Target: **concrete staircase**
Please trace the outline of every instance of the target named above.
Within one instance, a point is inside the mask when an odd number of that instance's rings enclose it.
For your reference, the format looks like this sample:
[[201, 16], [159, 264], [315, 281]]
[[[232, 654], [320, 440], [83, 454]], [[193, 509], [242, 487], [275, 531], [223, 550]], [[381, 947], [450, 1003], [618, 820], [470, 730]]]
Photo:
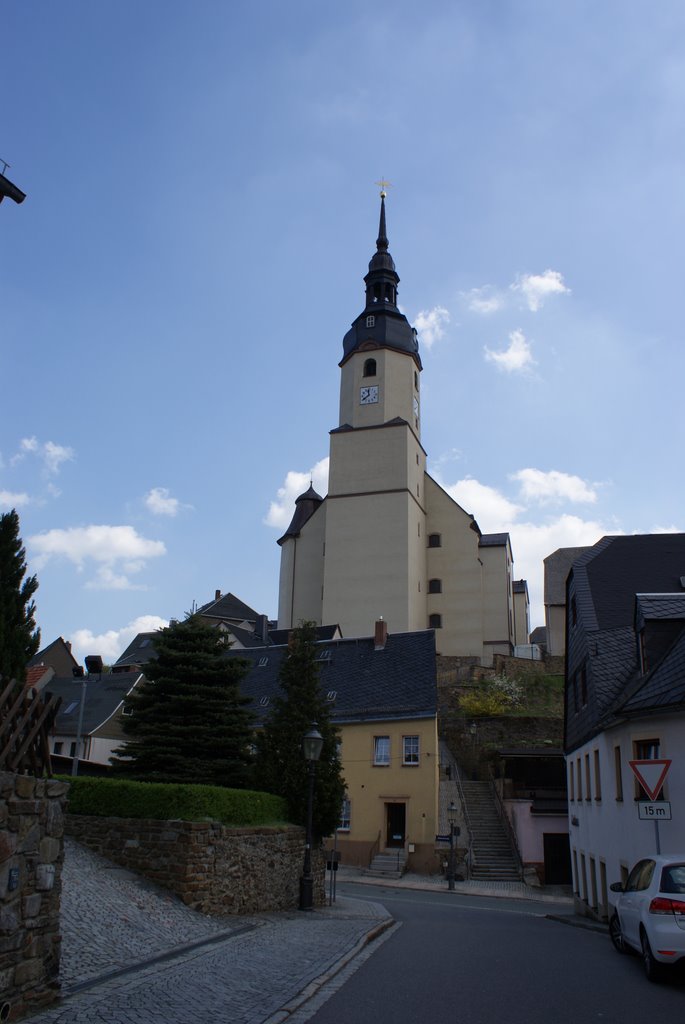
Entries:
[[499, 816], [491, 790], [489, 782], [472, 782], [462, 781], [462, 788], [472, 834], [472, 855], [471, 878], [485, 880], [521, 880], [516, 853], [512, 848], [509, 835]]
[[363, 874], [373, 876], [389, 878], [400, 878], [406, 869], [407, 854], [405, 849], [392, 849], [376, 854], [368, 868], [364, 870]]

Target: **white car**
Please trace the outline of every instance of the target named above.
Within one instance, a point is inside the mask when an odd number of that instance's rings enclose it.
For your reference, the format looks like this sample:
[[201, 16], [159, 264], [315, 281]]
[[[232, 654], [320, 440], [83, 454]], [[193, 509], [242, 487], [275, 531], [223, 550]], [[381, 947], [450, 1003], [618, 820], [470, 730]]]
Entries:
[[614, 946], [620, 952], [636, 951], [641, 954], [647, 978], [655, 982], [662, 978], [666, 969], [664, 965], [685, 961], [685, 854], [644, 858], [634, 866], [625, 884], [618, 882], [610, 886], [611, 891], [620, 894], [609, 922], [610, 936]]

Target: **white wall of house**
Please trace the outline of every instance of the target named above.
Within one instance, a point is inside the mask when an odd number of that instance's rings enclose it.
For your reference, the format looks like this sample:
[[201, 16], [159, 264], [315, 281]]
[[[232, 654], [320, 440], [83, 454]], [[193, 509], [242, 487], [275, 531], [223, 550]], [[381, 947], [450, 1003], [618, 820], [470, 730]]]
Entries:
[[[79, 759], [94, 762], [98, 764], [109, 765], [109, 759], [115, 749], [121, 745], [122, 740], [102, 737], [84, 736], [81, 740], [78, 752]], [[75, 746], [76, 740], [75, 735], [57, 734], [50, 737], [50, 749], [52, 753], [68, 756], [72, 756], [72, 746]]]
[[671, 803], [672, 820], [659, 822], [660, 852], [685, 854], [685, 714], [646, 717], [638, 721], [629, 721], [605, 731], [566, 756], [569, 804], [570, 840], [574, 891], [579, 901], [603, 917], [607, 916], [613, 899], [608, 891], [608, 885], [622, 879], [638, 859], [657, 853], [654, 821], [639, 820], [635, 778], [628, 762], [638, 757], [637, 744], [652, 740], [659, 740], [659, 758], [672, 758], [664, 789], [664, 798]]

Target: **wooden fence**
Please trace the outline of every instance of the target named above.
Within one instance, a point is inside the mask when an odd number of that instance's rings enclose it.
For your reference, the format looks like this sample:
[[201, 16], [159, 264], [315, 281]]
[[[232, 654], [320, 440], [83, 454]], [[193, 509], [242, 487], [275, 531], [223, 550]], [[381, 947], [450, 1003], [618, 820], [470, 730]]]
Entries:
[[27, 772], [37, 777], [51, 774], [49, 735], [62, 699], [48, 693], [40, 693], [33, 689], [28, 689], [11, 680], [0, 693], [0, 771], [19, 773]]

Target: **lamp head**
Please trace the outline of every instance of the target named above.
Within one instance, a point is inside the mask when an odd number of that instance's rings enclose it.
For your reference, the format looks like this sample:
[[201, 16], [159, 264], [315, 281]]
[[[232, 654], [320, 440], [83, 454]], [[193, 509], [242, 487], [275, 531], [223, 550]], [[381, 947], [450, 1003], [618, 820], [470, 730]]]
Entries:
[[305, 760], [309, 762], [317, 762], [320, 758], [323, 745], [323, 737], [319, 731], [316, 723], [312, 723], [312, 726], [303, 738], [302, 745]]

